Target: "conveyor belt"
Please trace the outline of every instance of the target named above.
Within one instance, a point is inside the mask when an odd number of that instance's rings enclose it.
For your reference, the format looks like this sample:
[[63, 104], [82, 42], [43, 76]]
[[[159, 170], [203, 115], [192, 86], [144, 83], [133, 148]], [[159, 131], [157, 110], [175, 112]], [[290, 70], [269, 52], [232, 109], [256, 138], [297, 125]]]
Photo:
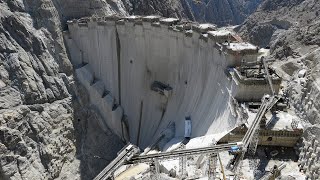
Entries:
[[130, 158], [132, 154], [137, 153], [137, 147], [131, 144], [129, 144], [123, 148], [118, 154], [118, 156], [101, 171], [94, 179], [95, 180], [105, 180], [112, 177], [114, 172]]
[[240, 163], [244, 157], [244, 156], [247, 151], [249, 145], [252, 141], [256, 131], [258, 130], [261, 121], [266, 112], [267, 111], [272, 108], [272, 106], [279, 100], [275, 101], [275, 97], [277, 100], [278, 98], [273, 96], [269, 99], [263, 99], [262, 103], [251, 125], [242, 140], [243, 145], [242, 150], [242, 152], [236, 156], [234, 157], [236, 158], [232, 169], [236, 172]]
[[267, 63], [264, 57], [261, 58], [261, 59], [263, 63], [264, 67], [268, 82], [269, 82], [270, 90], [271, 88], [272, 96], [276, 95], [275, 94], [275, 91], [273, 87], [271, 76], [270, 76]]
[[216, 153], [229, 150], [232, 146], [236, 146], [238, 144], [236, 143], [230, 143], [228, 144], [216, 145], [214, 146], [202, 148], [190, 149], [185, 149], [177, 151], [168, 152], [164, 152], [160, 153], [133, 157], [129, 162], [132, 163], [142, 162], [149, 161], [153, 159], [175, 158], [177, 157], [189, 155], [206, 154], [212, 153]]
[[[177, 151], [167, 152], [163, 152], [154, 154], [135, 156], [132, 157], [132, 154], [134, 154], [135, 149], [127, 149], [128, 146], [118, 153], [118, 157], [109, 164], [94, 180], [104, 180], [112, 176], [113, 172], [122, 165], [128, 163], [135, 163], [151, 161], [151, 160], [156, 159], [175, 158], [188, 155], [207, 154], [214, 154], [223, 151], [228, 151], [231, 147], [239, 145], [239, 143], [230, 143], [226, 144], [222, 144], [209, 147], [192, 149], [185, 149]], [[248, 146], [252, 140], [255, 133], [254, 133], [260, 125], [261, 120], [267, 111], [272, 108], [272, 106], [278, 101], [278, 97], [273, 96], [269, 99], [265, 99], [262, 103], [254, 120], [244, 137], [241, 143], [243, 146], [243, 155], [246, 151]], [[238, 161], [241, 161], [242, 158], [238, 158], [236, 163], [238, 164]]]
[[247, 132], [244, 137], [242, 141], [244, 146], [243, 148], [246, 149], [251, 141], [253, 137], [255, 131], [260, 125], [261, 120], [262, 118], [265, 114], [268, 108], [268, 103], [269, 105], [270, 100], [265, 100], [260, 107], [256, 116]]
[[277, 96], [273, 96], [268, 99], [263, 100], [263, 101], [253, 122], [249, 128], [242, 141], [244, 145], [245, 150], [246, 149], [253, 138], [254, 133], [258, 128], [260, 125], [261, 120], [267, 111], [269, 110], [278, 102], [279, 98]]

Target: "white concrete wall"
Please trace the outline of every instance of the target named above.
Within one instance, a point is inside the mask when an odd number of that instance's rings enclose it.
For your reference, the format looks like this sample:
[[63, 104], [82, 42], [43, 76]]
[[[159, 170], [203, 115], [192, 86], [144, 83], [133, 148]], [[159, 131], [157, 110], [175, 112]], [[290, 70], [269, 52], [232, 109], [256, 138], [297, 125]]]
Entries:
[[[116, 100], [119, 100], [118, 77], [118, 69], [116, 45], [116, 39], [115, 22], [108, 22], [103, 26], [99, 25], [95, 22], [88, 22], [88, 27], [79, 26], [74, 24], [75, 25], [69, 25], [70, 38], [74, 41], [73, 42], [69, 49], [74, 49], [79, 48], [83, 57], [82, 62], [87, 63], [91, 66], [95, 77], [99, 79], [103, 82], [106, 89], [111, 92], [112, 96], [114, 96]], [[71, 54], [71, 59], [74, 51], [69, 51]], [[79, 60], [72, 60], [72, 62], [79, 62]], [[72, 47], [76, 45], [76, 48]]]
[[[102, 80], [105, 89], [110, 91], [116, 102], [121, 98], [120, 104], [124, 114], [128, 116], [130, 141], [137, 144], [142, 148], [147, 146], [155, 140], [165, 130], [169, 123], [176, 122], [176, 136], [184, 136], [184, 120], [186, 116], [191, 116], [192, 124], [192, 137], [223, 132], [234, 127], [236, 120], [230, 110], [230, 95], [232, 81], [228, 80], [224, 72], [228, 64], [225, 53], [214, 48], [214, 42], [210, 39], [206, 41], [199, 39], [200, 35], [194, 32], [192, 37], [186, 37], [184, 33], [170, 30], [165, 24], [160, 27], [151, 26], [148, 22], [138, 25], [128, 21], [124, 25], [116, 24], [112, 21], [107, 21], [106, 25], [102, 26], [92, 22], [88, 22], [88, 28], [78, 27], [77, 23], [69, 24], [70, 36], [74, 42], [68, 43], [71, 58], [79, 58], [73, 54], [77, 48], [84, 52], [88, 65], [97, 78]], [[172, 95], [168, 98], [149, 89], [153, 81], [159, 81], [169, 85], [173, 88]], [[110, 119], [109, 115], [105, 115], [109, 127], [122, 137], [121, 120], [117, 119]], [[118, 32], [120, 41], [120, 58], [118, 63], [116, 40], [116, 31]], [[100, 99], [92, 98], [92, 103], [101, 105]], [[102, 112], [109, 114], [104, 108], [100, 108]], [[118, 77], [118, 65], [120, 70], [120, 77]], [[71, 62], [79, 62], [77, 59]], [[118, 90], [120, 83], [120, 95]]]
[[243, 59], [246, 62], [256, 62], [258, 57], [258, 54], [253, 54], [241, 55], [239, 52], [239, 55], [235, 55], [237, 56], [231, 54], [227, 54], [227, 58], [229, 63], [228, 66], [232, 67], [236, 66], [240, 66], [242, 62]]
[[[234, 70], [231, 74], [233, 83], [232, 87], [235, 87], [232, 94], [235, 99], [240, 102], [261, 102], [262, 97], [267, 94], [271, 95], [273, 93], [272, 92], [268, 83], [267, 79], [261, 79], [247, 78], [241, 77], [241, 79], [239, 79], [240, 74], [235, 71]], [[280, 83], [279, 79], [277, 80], [273, 80], [273, 87], [275, 91], [276, 94], [278, 94], [280, 89]], [[247, 81], [247, 84], [246, 84], [241, 81]]]
[[[240, 86], [239, 86], [236, 94], [234, 95], [236, 99], [240, 102], [246, 101], [247, 102], [252, 102], [250, 101], [257, 102], [261, 102], [262, 97], [266, 94], [272, 95], [272, 92], [269, 85], [270, 84], [262, 85], [248, 85], [240, 84]], [[277, 93], [278, 93], [280, 88], [280, 84], [273, 86], [276, 92]]]
[[103, 94], [105, 89], [102, 81], [101, 80], [95, 81], [93, 84], [93, 73], [91, 69], [89, 64], [77, 69], [76, 70], [76, 74], [77, 78], [83, 86], [87, 89], [90, 99], [91, 103], [96, 110], [98, 110], [98, 111], [103, 118], [105, 122], [99, 122], [103, 130], [108, 131], [107, 126], [112, 129], [112, 131], [118, 135], [122, 138], [125, 138], [125, 133], [127, 132], [123, 132], [122, 126], [121, 122], [123, 114], [123, 110], [121, 106], [117, 107], [118, 108], [113, 109], [115, 99], [109, 94], [108, 94], [103, 97]]
[[[271, 95], [272, 93], [269, 84], [266, 83], [265, 85], [257, 85], [251, 84], [253, 85], [247, 85], [239, 83], [239, 82], [234, 76], [233, 83], [234, 83], [233, 87], [236, 87], [236, 91], [234, 91], [233, 95], [237, 101], [242, 102], [261, 102], [262, 97], [267, 94]], [[280, 88], [280, 84], [273, 84], [273, 87], [277, 95], [277, 92], [278, 94]]]

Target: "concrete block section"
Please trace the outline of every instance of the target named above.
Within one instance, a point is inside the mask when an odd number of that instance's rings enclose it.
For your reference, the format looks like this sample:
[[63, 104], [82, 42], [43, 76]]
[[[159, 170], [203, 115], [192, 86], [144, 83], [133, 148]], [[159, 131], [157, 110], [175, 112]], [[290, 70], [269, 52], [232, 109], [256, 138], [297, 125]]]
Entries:
[[114, 15], [106, 16], [103, 18], [107, 21], [116, 21], [121, 19], [123, 18], [115, 14]]
[[236, 41], [236, 38], [234, 37], [234, 33], [228, 30], [216, 30], [214, 31], [208, 31], [208, 37], [214, 41], [218, 43], [232, 42]]
[[168, 25], [169, 26], [177, 24], [179, 21], [179, 19], [173, 18], [164, 18], [166, 19], [161, 19], [160, 22], [160, 24]]
[[253, 62], [257, 62], [259, 48], [258, 47], [246, 42], [240, 42], [242, 43], [235, 42], [233, 43], [224, 43], [222, 44], [223, 48], [228, 55], [229, 64], [233, 67], [240, 66], [242, 62], [253, 63]]
[[123, 112], [123, 108], [120, 106], [117, 107], [117, 108], [112, 111], [112, 126], [110, 127], [113, 127], [113, 131], [115, 131], [115, 133], [121, 137], [122, 137], [122, 124]]
[[193, 25], [192, 28], [194, 31], [201, 33], [207, 33], [208, 31], [212, 31], [216, 30], [216, 25], [212, 24], [201, 24], [199, 25]]
[[145, 22], [157, 22], [161, 19], [160, 18], [159, 16], [146, 16], [141, 19]]
[[114, 98], [110, 95], [106, 95], [105, 97], [98, 99], [94, 102], [91, 102], [96, 106], [103, 118], [103, 124], [111, 129], [112, 131], [113, 132], [120, 137], [123, 135], [119, 132], [121, 131], [117, 131], [113, 128], [115, 128], [112, 118], [112, 112], [114, 104]]
[[94, 94], [95, 92], [95, 96], [98, 98], [102, 98], [104, 91], [104, 85], [102, 81], [98, 80], [97, 82], [93, 82], [93, 84], [91, 85], [90, 92], [91, 90]]
[[108, 126], [117, 136], [122, 137], [123, 136], [122, 131], [122, 122], [121, 122], [123, 114], [123, 109], [120, 107], [115, 107], [115, 101], [111, 94], [106, 92], [103, 82], [100, 80], [95, 79], [91, 70], [90, 66], [88, 64], [80, 68], [76, 69], [76, 75], [82, 85], [87, 89], [89, 93], [90, 103], [96, 108], [103, 118], [103, 122], [99, 122], [101, 126], [101, 127], [104, 131], [108, 131], [107, 128]]
[[82, 52], [71, 38], [69, 35], [65, 35], [65, 41], [67, 45], [67, 50], [68, 50], [71, 57], [71, 61], [74, 67], [77, 67], [82, 64], [83, 60], [83, 54]]
[[115, 101], [113, 97], [109, 94], [105, 96], [105, 98], [104, 96], [102, 100], [103, 102], [103, 106], [107, 111], [111, 112], [113, 108]]
[[142, 17], [140, 16], [128, 16], [130, 17], [126, 17], [125, 19], [130, 22], [141, 22], [142, 21]]
[[248, 54], [254, 54], [258, 52], [258, 47], [246, 42], [241, 42], [243, 43], [231, 43], [227, 46], [226, 47], [229, 51], [236, 52], [240, 52]]
[[[231, 71], [234, 87], [237, 88], [237, 91], [234, 91], [234, 96], [238, 101], [245, 102], [249, 102], [253, 101], [256, 102], [260, 102], [262, 97], [266, 94], [272, 94], [269, 84], [267, 80], [264, 76], [258, 77], [253, 77], [255, 76], [249, 77], [241, 74], [238, 70], [234, 68]], [[280, 86], [282, 80], [278, 75], [274, 74], [272, 74], [272, 83], [276, 94], [279, 92]]]
[[78, 79], [81, 83], [82, 84], [84, 85], [86, 89], [89, 89], [94, 78], [94, 77], [89, 65], [88, 64], [80, 68], [76, 69], [76, 75]]

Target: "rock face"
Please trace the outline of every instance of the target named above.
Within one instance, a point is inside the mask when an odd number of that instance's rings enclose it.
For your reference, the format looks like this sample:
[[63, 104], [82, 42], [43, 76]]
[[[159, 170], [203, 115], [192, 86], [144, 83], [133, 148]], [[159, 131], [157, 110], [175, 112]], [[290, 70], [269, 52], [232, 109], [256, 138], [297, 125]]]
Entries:
[[247, 16], [254, 12], [255, 10], [262, 1], [263, 0], [168, 0], [123, 0], [125, 6], [130, 14], [141, 15], [157, 14], [166, 17], [174, 17], [188, 19], [193, 21], [213, 23], [221, 26], [231, 24], [240, 24], [245, 20]]
[[[319, 18], [320, 10], [320, 4], [315, 0], [292, 0], [290, 1], [266, 1], [262, 3], [258, 10], [247, 19], [240, 28], [240, 31], [245, 38], [260, 46], [269, 46], [271, 51], [272, 58], [283, 60], [282, 62], [282, 70], [288, 75], [292, 77], [290, 84], [298, 84], [298, 86], [292, 85], [293, 89], [294, 99], [293, 101], [301, 112], [306, 106], [303, 106], [311, 100], [317, 99], [318, 89], [316, 84], [319, 80], [318, 76], [319, 68], [318, 63], [320, 59], [318, 54], [320, 43], [320, 22]], [[309, 109], [305, 109], [304, 114], [312, 124], [320, 123], [317, 119], [319, 119], [317, 106], [308, 106]], [[306, 82], [301, 82], [297, 74], [300, 69], [306, 69], [308, 74], [301, 78], [306, 78]], [[292, 81], [294, 79], [298, 79], [296, 81]], [[311, 104], [316, 103], [312, 101]], [[298, 89], [301, 89], [300, 93]], [[302, 86], [301, 88], [297, 87]]]
[[1, 179], [35, 179], [56, 178], [62, 175], [62, 177], [68, 177], [68, 175], [64, 173], [66, 167], [70, 168], [68, 173], [78, 174], [77, 164], [71, 164], [74, 160], [75, 147], [74, 144], [74, 131], [72, 121], [72, 109], [68, 108], [68, 101], [58, 101], [54, 103], [43, 105], [30, 105], [32, 106], [21, 105], [15, 108], [8, 110], [2, 110], [0, 119], [1, 125], [0, 129], [1, 153]]
[[[319, 26], [319, 19], [320, 9], [318, 1], [312, 0], [300, 0], [278, 1], [267, 0], [262, 3], [255, 13], [254, 13], [241, 25], [240, 32], [245, 38], [253, 43], [262, 47], [273, 45], [273, 49], [277, 49], [277, 46], [282, 46], [286, 44], [292, 44], [297, 47], [301, 45], [319, 45], [319, 32], [318, 34]], [[275, 32], [276, 37], [272, 38], [272, 36]], [[280, 44], [285, 40], [286, 38], [284, 44]], [[272, 40], [271, 44], [268, 43]], [[295, 43], [299, 41], [299, 44]]]
[[[81, 8], [76, 12], [70, 10], [77, 1], [23, 0], [6, 0], [0, 2], [0, 110], [0, 179], [90, 179], [98, 173], [109, 161], [113, 159], [116, 153], [122, 147], [122, 142], [108, 130], [101, 130], [97, 123], [100, 116], [96, 115], [90, 106], [86, 106], [86, 100], [78, 97], [86, 97], [86, 92], [80, 92], [77, 84], [73, 78], [73, 69], [67, 55], [62, 34], [62, 22], [67, 18], [76, 17], [86, 15], [91, 15], [93, 11], [81, 11]], [[103, 1], [89, 1], [77, 4], [85, 9], [91, 9], [87, 6], [101, 6], [100, 11], [105, 13], [117, 12], [122, 13], [120, 4], [110, 5]]]
[[241, 24], [250, 14], [254, 12], [262, 0], [248, 0], [250, 1], [242, 0], [205, 0], [201, 1], [193, 0], [183, 0], [180, 2], [186, 6], [191, 8], [192, 14], [195, 20], [201, 22], [210, 22], [216, 24], [220, 26], [227, 25]]
[[[241, 26], [240, 31], [245, 38], [253, 43], [262, 47], [269, 46], [271, 51], [270, 59], [275, 59], [274, 67], [284, 78], [286, 86], [288, 87], [287, 92], [290, 103], [297, 114], [305, 121], [306, 127], [305, 138], [309, 141], [315, 137], [319, 137], [320, 117], [318, 100], [320, 92], [319, 85], [320, 80], [319, 75], [320, 65], [319, 67], [320, 58], [319, 54], [320, 50], [320, 5], [318, 0], [290, 0], [286, 1], [276, 0], [266, 0], [261, 5], [256, 12], [251, 15]], [[314, 168], [308, 167], [304, 165], [306, 160], [311, 161], [310, 157], [304, 155], [305, 149], [309, 147], [308, 143], [302, 144], [302, 156], [299, 158], [302, 164], [301, 168], [307, 172], [307, 176], [312, 179], [316, 179], [314, 175]]]
[[189, 9], [184, 9], [186, 8], [182, 6], [182, 3], [178, 0], [122, 0], [126, 8], [130, 15], [159, 15], [165, 17], [173, 17], [186, 18], [191, 17], [190, 14], [191, 13]]

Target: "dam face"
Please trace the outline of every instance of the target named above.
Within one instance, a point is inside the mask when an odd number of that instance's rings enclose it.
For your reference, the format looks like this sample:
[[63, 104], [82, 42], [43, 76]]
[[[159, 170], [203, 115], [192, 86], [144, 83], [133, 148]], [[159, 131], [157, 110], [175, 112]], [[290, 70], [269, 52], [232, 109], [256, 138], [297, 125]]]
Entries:
[[232, 95], [237, 91], [231, 79], [225, 74], [228, 67], [234, 65], [236, 60], [240, 59], [228, 51], [233, 51], [232, 47], [222, 46], [219, 41], [223, 41], [215, 31], [206, 32], [213, 28], [209, 26], [196, 26], [187, 23], [183, 24], [172, 18], [164, 19], [150, 16], [142, 18], [134, 17], [122, 19], [112, 17], [80, 19], [68, 22], [69, 31], [65, 34], [65, 38], [78, 80], [82, 83], [89, 93], [91, 102], [105, 120], [100, 122], [101, 126], [110, 128], [116, 134], [124, 139], [144, 148], [153, 143], [160, 137], [166, 136], [166, 131], [169, 126], [174, 128], [174, 137], [183, 137], [185, 129], [185, 118], [190, 117], [192, 124], [192, 130], [191, 137], [195, 137], [228, 131], [233, 128], [240, 117], [237, 115], [235, 102]]

